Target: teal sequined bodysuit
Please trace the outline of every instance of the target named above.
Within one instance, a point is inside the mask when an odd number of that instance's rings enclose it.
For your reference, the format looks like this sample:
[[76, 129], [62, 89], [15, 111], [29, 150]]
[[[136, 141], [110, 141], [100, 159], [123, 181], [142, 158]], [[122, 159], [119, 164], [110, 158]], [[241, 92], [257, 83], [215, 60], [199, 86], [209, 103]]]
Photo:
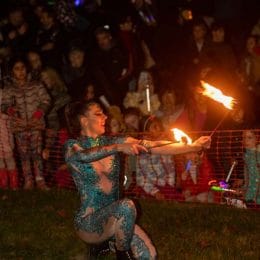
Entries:
[[156, 251], [149, 238], [139, 226], [135, 224], [136, 214], [136, 210], [133, 202], [128, 199], [119, 199], [120, 154], [111, 145], [125, 142], [125, 138], [101, 136], [95, 139], [88, 137], [81, 137], [77, 139], [69, 139], [65, 145], [65, 159], [81, 197], [81, 207], [77, 212], [75, 218], [75, 226], [77, 231], [81, 234], [80, 236], [85, 242], [90, 243], [97, 244], [107, 240], [114, 241], [115, 245], [118, 250], [127, 250], [132, 249], [134, 256], [138, 259], [156, 259]]

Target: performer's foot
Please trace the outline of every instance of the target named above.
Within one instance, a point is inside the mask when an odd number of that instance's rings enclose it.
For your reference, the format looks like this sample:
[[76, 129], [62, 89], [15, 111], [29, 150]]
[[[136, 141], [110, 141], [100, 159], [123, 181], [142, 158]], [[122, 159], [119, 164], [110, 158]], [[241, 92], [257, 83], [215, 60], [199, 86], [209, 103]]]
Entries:
[[116, 252], [116, 256], [117, 260], [134, 260], [134, 258], [131, 250], [121, 251], [117, 250]]
[[106, 253], [110, 252], [109, 242], [107, 241], [104, 242], [98, 245], [91, 245], [89, 249], [89, 258], [90, 260], [94, 260], [98, 258], [98, 256], [108, 254]]

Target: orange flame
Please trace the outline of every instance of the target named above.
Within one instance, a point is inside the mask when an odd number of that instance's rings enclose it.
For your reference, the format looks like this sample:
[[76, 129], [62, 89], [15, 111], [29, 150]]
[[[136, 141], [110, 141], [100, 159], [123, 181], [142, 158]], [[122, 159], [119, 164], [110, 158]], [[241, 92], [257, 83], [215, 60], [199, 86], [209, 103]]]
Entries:
[[192, 143], [192, 139], [186, 134], [184, 132], [177, 128], [174, 128], [170, 130], [174, 131], [173, 132], [175, 140], [179, 142], [190, 144]]
[[203, 95], [213, 99], [214, 100], [220, 103], [221, 103], [227, 108], [231, 110], [233, 109], [235, 103], [235, 99], [234, 98], [229, 96], [225, 96], [220, 89], [218, 89], [207, 83], [203, 81], [201, 81], [201, 84], [204, 89], [203, 89], [202, 93]]

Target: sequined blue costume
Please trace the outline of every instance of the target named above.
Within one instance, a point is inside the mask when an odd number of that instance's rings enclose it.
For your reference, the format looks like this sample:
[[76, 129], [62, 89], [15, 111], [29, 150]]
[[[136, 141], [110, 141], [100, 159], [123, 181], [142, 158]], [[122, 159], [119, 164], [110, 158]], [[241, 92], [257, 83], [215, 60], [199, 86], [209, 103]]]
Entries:
[[75, 217], [75, 225], [79, 236], [88, 243], [97, 244], [107, 240], [115, 241], [115, 245], [118, 250], [128, 250], [131, 248], [136, 259], [156, 259], [156, 253], [155, 248], [146, 234], [139, 226], [135, 224], [136, 214], [136, 210], [133, 202], [128, 199], [119, 199], [120, 154], [111, 145], [124, 142], [125, 138], [100, 136], [95, 139], [90, 137], [81, 137], [77, 139], [70, 139], [65, 145], [65, 158], [73, 177], [81, 198], [81, 206]]

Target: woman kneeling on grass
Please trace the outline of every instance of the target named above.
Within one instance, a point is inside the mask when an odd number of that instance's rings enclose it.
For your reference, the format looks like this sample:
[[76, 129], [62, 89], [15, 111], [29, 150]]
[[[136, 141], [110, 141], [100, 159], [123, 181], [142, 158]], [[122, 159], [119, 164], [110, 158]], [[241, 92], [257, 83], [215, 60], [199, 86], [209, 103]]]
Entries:
[[81, 239], [87, 243], [92, 244], [91, 252], [97, 255], [100, 248], [104, 249], [104, 246], [109, 245], [109, 240], [115, 243], [117, 259], [156, 259], [156, 251], [152, 243], [146, 234], [139, 226], [135, 224], [136, 216], [136, 209], [132, 200], [128, 199], [119, 199], [120, 152], [130, 155], [138, 154], [141, 152], [150, 152], [156, 154], [176, 154], [199, 151], [203, 148], [208, 148], [210, 141], [210, 137], [201, 137], [191, 145], [175, 144], [171, 144], [163, 147], [151, 148], [167, 141], [153, 141], [139, 140], [129, 137], [104, 136], [105, 128], [105, 123], [107, 118], [98, 103], [93, 102], [76, 102], [67, 106], [66, 111], [67, 122], [70, 133], [78, 137], [75, 139], [69, 139], [65, 145], [65, 158], [81, 197], [81, 206], [75, 217], [75, 222], [77, 233]]

